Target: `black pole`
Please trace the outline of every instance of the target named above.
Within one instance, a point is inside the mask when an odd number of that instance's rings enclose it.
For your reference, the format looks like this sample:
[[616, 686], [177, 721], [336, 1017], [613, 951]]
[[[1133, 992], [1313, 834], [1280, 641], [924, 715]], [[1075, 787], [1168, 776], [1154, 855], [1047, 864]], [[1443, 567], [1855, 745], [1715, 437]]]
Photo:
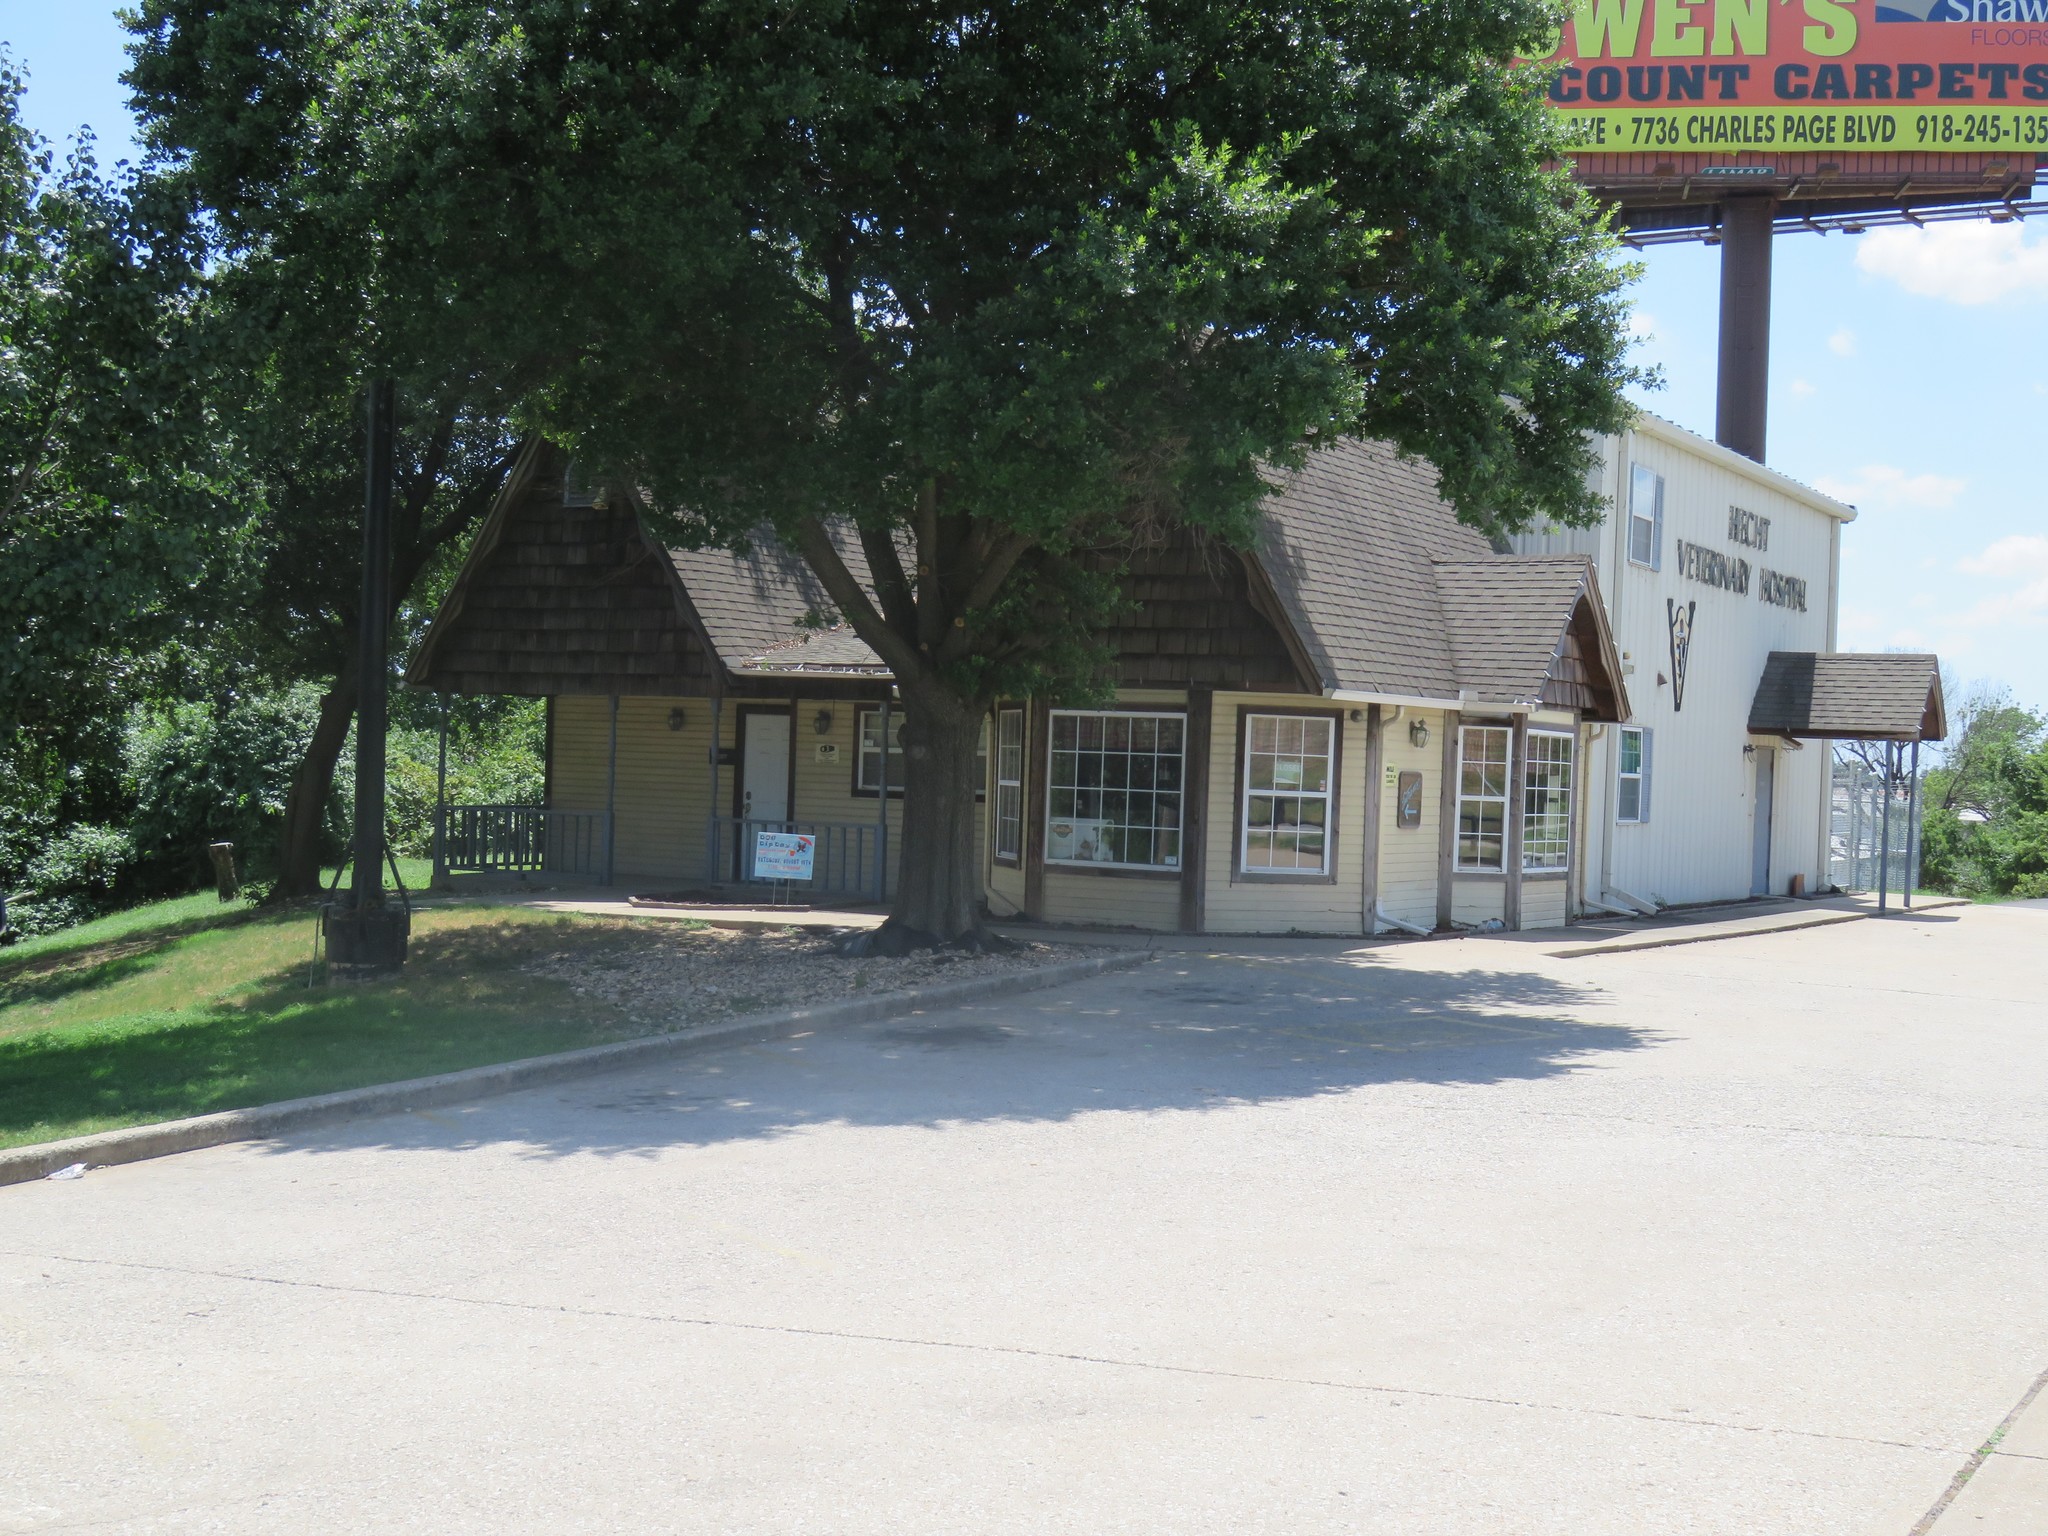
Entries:
[[375, 381], [367, 389], [367, 463], [361, 604], [359, 614], [359, 698], [356, 726], [356, 796], [352, 848], [353, 876], [348, 896], [324, 909], [322, 924], [329, 964], [364, 971], [390, 971], [404, 964], [410, 929], [409, 902], [387, 906], [384, 892], [387, 710], [387, 633], [391, 612], [391, 524], [395, 422], [394, 387], [390, 381]]
[[1771, 298], [1771, 279], [1774, 200], [1765, 195], [1728, 198], [1722, 205], [1721, 280], [1716, 424], [1715, 441], [1760, 463], [1765, 461]]
[[353, 904], [359, 913], [382, 907], [384, 898], [382, 877], [385, 854], [385, 769], [387, 730], [387, 634], [390, 605], [390, 533], [393, 479], [394, 387], [390, 380], [376, 380], [367, 389], [367, 477], [363, 535], [363, 565], [359, 630], [359, 700], [356, 743]]

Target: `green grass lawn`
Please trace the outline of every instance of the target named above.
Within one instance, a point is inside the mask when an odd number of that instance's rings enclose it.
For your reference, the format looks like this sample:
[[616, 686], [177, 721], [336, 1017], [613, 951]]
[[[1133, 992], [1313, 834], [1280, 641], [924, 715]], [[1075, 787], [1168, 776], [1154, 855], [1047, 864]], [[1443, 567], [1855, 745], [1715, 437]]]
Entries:
[[522, 969], [522, 962], [575, 945], [580, 950], [635, 943], [631, 924], [485, 905], [417, 911], [411, 958], [398, 977], [367, 983], [308, 987], [315, 919], [309, 908], [274, 911], [222, 904], [211, 893], [163, 902], [0, 950], [0, 1148], [571, 1049], [645, 1032], [619, 1011]]

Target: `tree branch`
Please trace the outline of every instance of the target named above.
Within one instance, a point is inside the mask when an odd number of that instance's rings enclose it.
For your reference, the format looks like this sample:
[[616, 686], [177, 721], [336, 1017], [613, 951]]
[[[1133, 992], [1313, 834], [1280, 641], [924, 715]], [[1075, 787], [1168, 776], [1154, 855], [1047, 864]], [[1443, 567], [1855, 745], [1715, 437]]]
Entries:
[[821, 520], [814, 516], [800, 520], [793, 530], [797, 548], [857, 634], [870, 645], [900, 681], [920, 676], [927, 670], [912, 644], [885, 619], [841, 558]]
[[903, 568], [895, 541], [889, 530], [860, 527], [857, 532], [886, 620], [904, 636], [915, 635], [917, 627], [916, 611], [913, 589]]

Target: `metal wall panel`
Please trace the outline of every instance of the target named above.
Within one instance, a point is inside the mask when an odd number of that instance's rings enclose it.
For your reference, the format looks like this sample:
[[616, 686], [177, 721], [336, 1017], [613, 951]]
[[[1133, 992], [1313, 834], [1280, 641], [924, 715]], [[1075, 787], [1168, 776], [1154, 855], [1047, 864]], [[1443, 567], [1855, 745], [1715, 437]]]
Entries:
[[[1671, 905], [1744, 897], [1750, 888], [1755, 768], [1746, 731], [1749, 706], [1770, 650], [1827, 650], [1835, 601], [1831, 543], [1836, 522], [1824, 499], [1667, 424], [1657, 423], [1604, 442], [1596, 482], [1615, 510], [1598, 529], [1526, 534], [1512, 541], [1520, 553], [1582, 552], [1594, 558], [1624, 668], [1635, 723], [1654, 730], [1650, 820], [1644, 824], [1613, 821], [1617, 729], [1601, 730], [1588, 757], [1586, 888], [1596, 899], [1616, 889]], [[1804, 874], [1810, 891], [1825, 883], [1819, 861], [1827, 779], [1825, 746], [1815, 743], [1778, 754], [1771, 885], [1782, 893], [1791, 874]], [[1625, 497], [1632, 466], [1640, 461], [1665, 477], [1661, 570], [1627, 562]], [[1680, 541], [1749, 564], [1748, 591], [1742, 594], [1689, 576], [1680, 557]], [[1762, 600], [1764, 567], [1806, 581], [1806, 612], [1797, 612]], [[1682, 704], [1677, 691], [1669, 604], [1694, 604]], [[1729, 512], [1736, 507], [1770, 520], [1768, 547], [1760, 550], [1730, 538]]]

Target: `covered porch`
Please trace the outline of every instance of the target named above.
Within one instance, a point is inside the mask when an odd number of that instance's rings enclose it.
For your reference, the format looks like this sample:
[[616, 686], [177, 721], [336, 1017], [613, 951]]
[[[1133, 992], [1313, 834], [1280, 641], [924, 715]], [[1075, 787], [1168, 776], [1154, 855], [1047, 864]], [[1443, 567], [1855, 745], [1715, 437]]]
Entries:
[[[641, 886], [654, 893], [799, 901], [837, 903], [886, 901], [898, 841], [890, 802], [902, 792], [898, 719], [886, 670], [844, 629], [801, 629], [797, 621], [825, 606], [801, 568], [783, 556], [667, 551], [648, 538], [637, 515], [576, 488], [559, 453], [539, 444], [517, 465], [407, 674], [408, 685], [448, 695], [510, 694], [547, 700], [545, 793], [539, 805], [447, 803], [444, 744], [433, 853], [437, 887], [471, 878]], [[763, 851], [803, 854], [768, 875]]]

